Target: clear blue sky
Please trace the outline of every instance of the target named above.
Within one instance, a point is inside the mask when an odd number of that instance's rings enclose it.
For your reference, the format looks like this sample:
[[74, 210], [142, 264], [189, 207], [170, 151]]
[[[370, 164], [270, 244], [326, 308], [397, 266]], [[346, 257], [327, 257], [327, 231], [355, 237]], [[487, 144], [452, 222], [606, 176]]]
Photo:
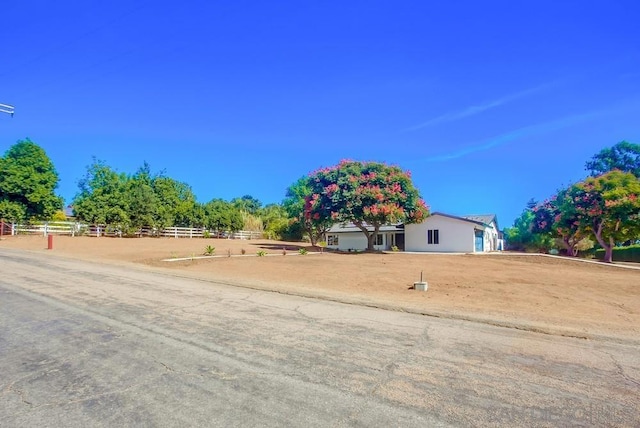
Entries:
[[0, 115], [0, 152], [27, 136], [46, 150], [61, 176], [59, 192], [69, 204], [77, 190], [77, 183], [94, 156], [121, 172], [133, 173], [145, 160], [156, 170], [191, 185], [200, 202], [249, 194], [266, 203], [282, 201], [287, 187], [299, 177], [319, 167], [332, 165], [344, 158], [388, 162], [411, 171], [417, 187], [432, 210], [456, 214], [497, 213], [501, 227], [510, 226], [530, 198], [545, 199], [561, 186], [584, 178], [584, 162], [601, 149], [623, 140], [640, 143], [640, 4], [636, 1], [451, 1], [264, 1], [35, 1], [4, 1], [0, 10], [0, 102], [15, 105], [15, 117]]

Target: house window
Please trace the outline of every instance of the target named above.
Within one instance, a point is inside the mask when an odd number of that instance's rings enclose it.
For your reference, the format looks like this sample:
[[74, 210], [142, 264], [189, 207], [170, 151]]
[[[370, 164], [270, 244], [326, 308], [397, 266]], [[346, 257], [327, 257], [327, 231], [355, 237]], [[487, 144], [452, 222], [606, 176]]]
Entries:
[[332, 246], [337, 246], [339, 243], [339, 239], [338, 235], [327, 235], [327, 245]]
[[379, 234], [377, 234], [374, 240], [374, 245], [378, 245], [379, 246], [383, 245], [383, 235]]
[[427, 230], [427, 244], [432, 244], [436, 245], [439, 244], [439, 230], [437, 229], [431, 229]]

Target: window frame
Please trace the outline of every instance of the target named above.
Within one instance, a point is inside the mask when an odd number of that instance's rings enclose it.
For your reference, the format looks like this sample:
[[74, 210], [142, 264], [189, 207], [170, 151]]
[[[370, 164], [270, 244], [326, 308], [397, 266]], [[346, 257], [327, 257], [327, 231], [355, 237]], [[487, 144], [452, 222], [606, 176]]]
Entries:
[[439, 229], [427, 229], [427, 245], [439, 245]]

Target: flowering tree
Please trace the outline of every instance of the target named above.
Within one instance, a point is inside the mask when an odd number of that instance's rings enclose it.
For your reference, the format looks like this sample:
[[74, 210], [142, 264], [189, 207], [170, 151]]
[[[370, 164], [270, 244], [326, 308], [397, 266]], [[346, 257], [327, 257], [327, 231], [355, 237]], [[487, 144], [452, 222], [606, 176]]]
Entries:
[[577, 210], [569, 194], [567, 188], [558, 192], [558, 194], [538, 205], [533, 208], [534, 215], [533, 232], [538, 233], [545, 233], [552, 237], [557, 238], [562, 242], [567, 251], [567, 254], [575, 257], [578, 253], [578, 245], [588, 234], [582, 226], [581, 221], [581, 215]]
[[287, 189], [286, 197], [283, 202], [283, 206], [285, 210], [294, 223], [308, 236], [312, 245], [315, 246], [318, 241], [322, 236], [335, 222], [330, 216], [321, 216], [320, 212], [311, 214], [311, 202], [313, 193], [311, 176], [304, 176], [299, 179]]
[[428, 208], [420, 197], [418, 190], [413, 186], [410, 175], [396, 166], [389, 166], [381, 163], [344, 160], [335, 166], [318, 170], [311, 174], [309, 182], [310, 192], [305, 201], [304, 214], [309, 220], [319, 222], [342, 223], [351, 222], [363, 232], [367, 238], [369, 252], [374, 249], [374, 240], [382, 225], [398, 222], [415, 223], [423, 221], [429, 214]]
[[598, 242], [605, 250], [605, 262], [612, 262], [612, 254], [615, 243], [638, 238], [640, 234], [640, 180], [631, 173], [615, 170], [596, 177], [589, 177], [584, 181], [573, 186], [567, 192], [572, 201], [582, 229], [593, 234]]

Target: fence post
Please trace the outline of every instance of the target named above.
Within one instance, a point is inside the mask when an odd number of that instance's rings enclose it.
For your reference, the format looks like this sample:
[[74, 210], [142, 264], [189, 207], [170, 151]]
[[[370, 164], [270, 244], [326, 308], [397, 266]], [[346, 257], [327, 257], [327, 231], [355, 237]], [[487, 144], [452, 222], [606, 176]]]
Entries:
[[16, 235], [16, 224], [14, 223], [12, 223], [11, 228], [11, 235], [14, 236]]
[[48, 222], [45, 222], [44, 225], [44, 236], [47, 237], [48, 235]]

